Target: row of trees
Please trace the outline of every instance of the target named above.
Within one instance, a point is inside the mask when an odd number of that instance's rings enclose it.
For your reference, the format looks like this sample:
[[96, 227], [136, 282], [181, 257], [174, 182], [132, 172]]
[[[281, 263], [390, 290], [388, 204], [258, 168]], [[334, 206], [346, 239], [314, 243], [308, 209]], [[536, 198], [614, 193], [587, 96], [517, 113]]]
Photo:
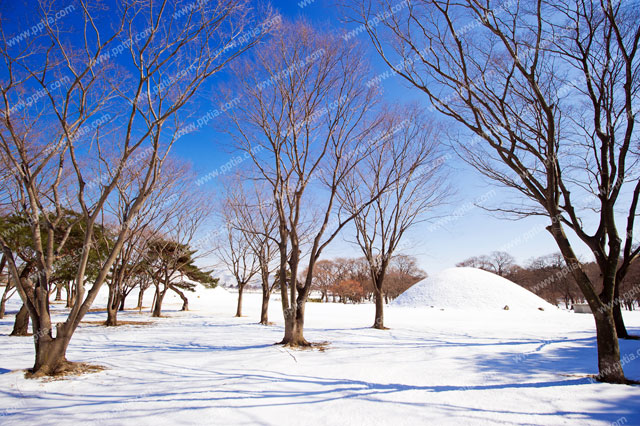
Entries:
[[[424, 0], [401, 9], [391, 0], [345, 0], [349, 16], [365, 29], [373, 46], [390, 69], [430, 100], [448, 132], [438, 129], [418, 108], [383, 105], [360, 46], [318, 30], [304, 22], [284, 23], [267, 39], [264, 22], [274, 22], [270, 11], [255, 11], [243, 0], [192, 3], [187, 9], [178, 1], [123, 1], [117, 9], [80, 0], [80, 37], [71, 37], [50, 14], [59, 9], [55, 1], [40, 2], [39, 14], [45, 30], [16, 45], [4, 20], [2, 24], [2, 122], [0, 148], [8, 188], [2, 192], [3, 203], [25, 219], [30, 229], [35, 275], [27, 274], [3, 235], [0, 240], [6, 264], [33, 321], [36, 351], [35, 374], [48, 374], [72, 367], [64, 358], [71, 336], [110, 274], [127, 241], [131, 226], [161, 181], [193, 97], [204, 83], [228, 64], [231, 68], [230, 91], [241, 98], [224, 127], [251, 165], [244, 167], [224, 212], [229, 239], [258, 253], [256, 238], [273, 242], [275, 271], [279, 283], [285, 326], [283, 345], [304, 346], [305, 304], [313, 286], [315, 268], [329, 244], [351, 227], [367, 264], [376, 302], [375, 328], [383, 328], [383, 287], [390, 263], [404, 234], [447, 196], [437, 142], [440, 134], [447, 134], [458, 153], [482, 174], [522, 196], [515, 205], [500, 205], [495, 210], [521, 217], [542, 216], [582, 294], [593, 311], [597, 331], [599, 379], [614, 383], [625, 383], [617, 338], [625, 335], [615, 311], [621, 283], [640, 252], [632, 243], [640, 189], [636, 132], [640, 29], [638, 13], [631, 3], [567, 1], [499, 2]], [[82, 247], [72, 269], [75, 295], [68, 317], [53, 330], [48, 307], [53, 268], [78, 223]], [[91, 254], [101, 243], [95, 227], [107, 221], [121, 224], [99, 261], [95, 278], [87, 275]], [[594, 252], [600, 274], [594, 279], [578, 259], [568, 232]], [[21, 97], [34, 92], [45, 94], [36, 108], [28, 108]], [[254, 272], [253, 263], [240, 260], [235, 249], [230, 263]], [[115, 220], [105, 207], [123, 198]], [[73, 224], [63, 220], [69, 211], [79, 213]], [[262, 225], [262, 209], [274, 226]], [[123, 52], [114, 61], [106, 52]], [[263, 39], [265, 43], [236, 59]]]
[[[436, 129], [416, 107], [389, 108], [379, 102], [379, 91], [365, 84], [371, 70], [356, 46], [348, 46], [335, 36], [323, 34], [301, 21], [284, 23], [267, 39], [279, 18], [268, 9], [256, 11], [244, 0], [201, 2], [186, 7], [179, 1], [140, 2], [123, 0], [117, 8], [82, 0], [71, 32], [52, 16], [61, 4], [55, 0], [40, 0], [37, 11], [44, 30], [17, 44], [11, 36], [17, 29], [3, 20], [1, 50], [3, 61], [0, 155], [5, 186], [1, 194], [5, 232], [0, 233], [1, 261], [24, 305], [22, 310], [32, 320], [36, 358], [33, 375], [56, 374], [76, 367], [65, 358], [70, 339], [104, 284], [108, 285], [107, 325], [117, 325], [117, 313], [135, 285], [143, 292], [150, 284], [155, 286], [153, 314], [159, 317], [164, 296], [171, 289], [183, 297], [190, 284], [179, 276], [214, 283], [209, 273], [196, 268], [194, 258], [214, 251], [237, 279], [240, 292], [237, 314], [241, 315], [242, 289], [257, 274], [263, 283], [263, 323], [268, 323], [267, 308], [272, 289], [280, 289], [285, 325], [284, 345], [309, 345], [303, 334], [305, 303], [313, 287], [315, 266], [328, 245], [350, 224], [354, 224], [367, 267], [377, 309], [374, 326], [383, 329], [384, 283], [403, 234], [446, 196], [447, 186], [442, 184]], [[205, 82], [229, 64], [235, 77], [230, 84], [243, 100], [231, 112], [229, 131], [237, 146], [253, 164], [237, 176], [220, 206], [223, 225], [224, 246], [196, 239], [214, 203], [192, 187], [189, 169], [169, 155], [189, 116], [197, 110], [196, 95]], [[65, 281], [69, 310], [66, 320], [52, 326], [49, 297]], [[267, 41], [250, 56], [237, 57], [263, 40]], [[43, 95], [37, 101], [22, 98], [33, 91]]]
[[[151, 228], [151, 223], [147, 223], [142, 229], [135, 226], [127, 236], [127, 240], [106, 279], [109, 292], [106, 309], [107, 315], [105, 326], [117, 326], [117, 312], [124, 310], [126, 297], [134, 290], [138, 290], [137, 308], [141, 308], [145, 291], [152, 286], [156, 288], [152, 310], [153, 316], [160, 316], [164, 296], [169, 289], [176, 292], [183, 300], [183, 310], [188, 310], [188, 300], [182, 291], [194, 291], [194, 285], [191, 281], [197, 281], [210, 286], [215, 286], [217, 282], [210, 272], [201, 270], [195, 263], [195, 251], [190, 248], [181, 234], [167, 233], [167, 229]], [[55, 293], [55, 301], [62, 301], [62, 289], [66, 294], [66, 308], [72, 308], [78, 293], [74, 280], [73, 269], [83, 242], [77, 237], [82, 230], [77, 222], [71, 229], [69, 240], [63, 247], [59, 247], [59, 242], [54, 242], [54, 248], [60, 250], [59, 257], [51, 268], [49, 297]], [[22, 277], [26, 280], [34, 280], [33, 271], [36, 260], [33, 255], [31, 235], [24, 219], [13, 215], [1, 218], [0, 230], [14, 257], [20, 263]], [[104, 260], [104, 254], [115, 241], [117, 226], [113, 224], [95, 225], [94, 235], [98, 236], [97, 244], [91, 250], [86, 275], [92, 280], [99, 271], [99, 266]], [[0, 302], [0, 317], [4, 316], [6, 303], [16, 292], [15, 280], [3, 273], [7, 264], [5, 254], [0, 254], [0, 275], [3, 275], [5, 287]], [[27, 335], [29, 320], [27, 304], [23, 304], [16, 317], [13, 335]], [[194, 217], [186, 214], [175, 223], [182, 229], [186, 227], [185, 220]], [[69, 212], [64, 220], [70, 222], [77, 221], [78, 213]], [[161, 202], [163, 206], [167, 204], [162, 198], [154, 197], [149, 204], [158, 208], [157, 202]], [[169, 207], [161, 207], [167, 212], [173, 209]], [[137, 218], [144, 218], [144, 213]]]
[[[63, 2], [42, 0], [20, 19], [2, 20], [0, 47], [3, 65], [0, 89], [0, 158], [2, 165], [2, 215], [16, 214], [28, 229], [31, 264], [19, 257], [5, 234], [0, 235], [0, 244], [8, 271], [32, 321], [35, 350], [34, 376], [54, 374], [76, 367], [66, 360], [66, 350], [77, 327], [111, 274], [115, 274], [118, 289], [121, 284], [117, 274], [131, 265], [123, 249], [136, 238], [139, 214], [147, 208], [151, 196], [171, 180], [166, 173], [172, 160], [169, 154], [189, 114], [190, 101], [206, 82], [240, 54], [255, 45], [264, 34], [259, 32], [245, 43], [236, 43], [236, 39], [271, 16], [270, 11], [253, 11], [245, 0], [198, 3], [183, 11], [183, 3], [172, 1], [122, 1], [112, 5], [80, 0], [73, 17], [56, 21], [55, 12], [67, 6]], [[72, 302], [66, 319], [53, 326], [49, 305], [55, 269], [75, 239], [80, 244], [69, 260]], [[158, 235], [153, 238], [171, 241], [152, 249], [151, 262], [163, 263], [162, 250], [180, 254], [183, 241]], [[43, 30], [17, 43], [12, 37], [22, 30], [16, 26], [32, 21], [44, 25]], [[98, 230], [113, 224], [110, 242], [104, 241]], [[171, 224], [168, 231], [161, 225], [163, 234], [183, 233]], [[172, 267], [153, 270], [162, 279]], [[178, 198], [173, 207], [177, 213], [186, 207]], [[166, 287], [155, 290], [159, 300], [166, 291]]]
[[[359, 303], [363, 301], [375, 301], [377, 290], [370, 273], [370, 265], [365, 257], [359, 258], [340, 258], [319, 261], [316, 265], [313, 278], [312, 291], [320, 292], [320, 300], [324, 302], [334, 301]], [[405, 255], [397, 255], [392, 257], [386, 271], [385, 284], [382, 290], [385, 304], [396, 298], [414, 284], [422, 279], [426, 278], [426, 273], [419, 268], [414, 257]]]
[[384, 283], [391, 260], [407, 230], [426, 218], [433, 207], [442, 203], [449, 190], [444, 183], [437, 145], [438, 130], [416, 107], [390, 109], [379, 102], [379, 91], [365, 83], [372, 73], [357, 46], [345, 44], [336, 36], [321, 33], [302, 20], [284, 24], [275, 35], [250, 57], [243, 58], [232, 66], [236, 80], [232, 85], [233, 93], [240, 93], [244, 101], [230, 113], [232, 126], [229, 133], [238, 148], [253, 163], [239, 172], [226, 196], [223, 214], [230, 239], [221, 256], [229, 270], [236, 278], [240, 292], [238, 311], [240, 315], [242, 289], [255, 274], [262, 273], [265, 304], [273, 287], [266, 279], [271, 259], [279, 287], [285, 323], [285, 334], [281, 343], [290, 346], [309, 346], [303, 334], [305, 305], [314, 284], [315, 271], [326, 248], [350, 224], [355, 229], [356, 241], [366, 260], [376, 303], [374, 328], [383, 328]]

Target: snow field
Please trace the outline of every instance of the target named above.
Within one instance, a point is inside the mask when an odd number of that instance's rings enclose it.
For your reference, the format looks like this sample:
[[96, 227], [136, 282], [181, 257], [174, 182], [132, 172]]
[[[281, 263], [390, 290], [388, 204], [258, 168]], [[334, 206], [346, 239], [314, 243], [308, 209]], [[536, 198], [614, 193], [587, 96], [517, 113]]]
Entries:
[[[105, 319], [105, 312], [90, 312], [70, 343], [68, 359], [104, 365], [105, 371], [64, 380], [26, 380], [20, 370], [33, 365], [33, 339], [9, 337], [13, 314], [0, 321], [0, 342], [3, 352], [0, 374], [0, 425], [80, 424], [85, 425], [236, 425], [252, 424], [275, 425], [378, 425], [581, 425], [640, 424], [640, 388], [594, 383], [587, 375], [596, 373], [595, 333], [592, 316], [556, 311], [496, 311], [422, 309], [388, 306], [385, 315], [389, 331], [372, 330], [373, 305], [307, 304], [306, 338], [312, 342], [329, 341], [327, 350], [289, 350], [272, 344], [282, 338], [283, 326], [279, 300], [271, 300], [270, 317], [275, 326], [259, 326], [260, 294], [246, 293], [244, 318], [235, 318], [235, 294], [200, 288], [196, 294], [189, 293], [191, 312], [180, 312], [181, 299], [167, 295], [164, 318], [152, 319], [147, 312], [128, 311], [121, 313], [120, 320], [153, 322], [150, 326], [103, 327], [89, 323]], [[640, 363], [635, 358], [624, 365], [628, 377], [640, 379]], [[626, 314], [630, 330], [640, 334], [640, 312]], [[640, 342], [622, 342], [623, 357], [638, 353]], [[16, 312], [19, 304], [12, 300], [8, 312]], [[145, 293], [145, 307], [151, 303], [152, 292]], [[137, 296], [132, 294], [128, 302], [133, 307]]]

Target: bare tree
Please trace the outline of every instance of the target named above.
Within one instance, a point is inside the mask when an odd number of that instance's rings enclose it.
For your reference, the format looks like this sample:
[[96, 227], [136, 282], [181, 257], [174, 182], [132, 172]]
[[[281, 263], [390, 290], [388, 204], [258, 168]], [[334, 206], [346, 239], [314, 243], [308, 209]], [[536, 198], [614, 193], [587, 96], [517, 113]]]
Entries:
[[466, 259], [456, 264], [456, 266], [463, 267], [472, 267], [488, 271], [503, 277], [508, 277], [516, 265], [515, 258], [508, 253], [501, 251], [494, 251], [487, 255], [475, 256]]
[[338, 264], [332, 260], [321, 260], [316, 263], [313, 278], [313, 290], [321, 291], [321, 299], [325, 302], [329, 302], [329, 293], [331, 290], [337, 283], [339, 279], [338, 270]]
[[[626, 382], [621, 364], [613, 305], [617, 284], [640, 254], [632, 245], [634, 225], [640, 193], [640, 179], [634, 167], [639, 158], [634, 136], [637, 108], [640, 27], [637, 8], [624, 2], [567, 0], [560, 2], [509, 2], [505, 8], [498, 2], [428, 0], [412, 3], [400, 13], [379, 15], [380, 26], [367, 24], [374, 15], [390, 9], [392, 2], [385, 0], [360, 0], [351, 3], [383, 60], [399, 75], [428, 96], [435, 109], [467, 130], [469, 138], [459, 138], [458, 148], [466, 160], [487, 177], [520, 193], [526, 201], [519, 205], [501, 207], [495, 210], [523, 217], [537, 215], [550, 219], [548, 228], [593, 312], [597, 331], [599, 380], [614, 383]], [[573, 233], [594, 253], [601, 272], [602, 289], [600, 293], [576, 255], [566, 231]], [[615, 211], [626, 211], [626, 220], [623, 226], [617, 224]], [[594, 211], [595, 228], [589, 229], [586, 219]]]
[[243, 235], [246, 242], [250, 247], [259, 269], [262, 291], [262, 298], [260, 324], [269, 325], [268, 312], [270, 297], [276, 282], [269, 279], [278, 266], [273, 264], [277, 254], [277, 213], [264, 185], [254, 179], [248, 179], [249, 183], [243, 186], [240, 175], [227, 185], [228, 190], [226, 199], [224, 204], [226, 211], [227, 220], [232, 227]]
[[225, 241], [220, 244], [217, 251], [217, 256], [220, 261], [233, 276], [236, 281], [238, 288], [238, 294], [237, 307], [235, 317], [242, 317], [243, 292], [246, 286], [261, 270], [259, 260], [252, 248], [249, 239], [251, 236], [238, 229], [232, 213], [227, 210], [225, 216], [226, 237]]
[[495, 251], [490, 254], [489, 259], [494, 273], [502, 277], [508, 277], [511, 273], [513, 269], [516, 265], [515, 258], [507, 252], [501, 251]]
[[[181, 198], [172, 197], [165, 211], [178, 213], [170, 214], [170, 220], [162, 220], [163, 229], [154, 233], [152, 238], [145, 243], [145, 258], [141, 262], [146, 263], [150, 275], [155, 288], [154, 303], [152, 309], [152, 317], [160, 317], [164, 298], [169, 290], [175, 291], [184, 301], [185, 297], [180, 289], [193, 290], [192, 286], [183, 278], [188, 277], [195, 269], [195, 262], [199, 259], [210, 255], [214, 250], [197, 249], [193, 248], [196, 238], [207, 220], [211, 216], [213, 203], [206, 193], [186, 192], [179, 190]], [[188, 307], [188, 302], [183, 304], [183, 311]], [[183, 181], [189, 182], [190, 178]]]
[[468, 267], [480, 269], [492, 272], [490, 260], [487, 255], [481, 255], [479, 256], [474, 256], [467, 258], [460, 262], [456, 263], [456, 267]]
[[128, 214], [139, 190], [142, 177], [137, 167], [131, 167], [122, 171], [128, 177], [117, 183], [114, 197], [106, 202], [105, 211], [109, 218], [113, 218], [118, 229], [127, 226], [128, 229], [124, 237], [122, 248], [114, 263], [108, 282], [109, 294], [107, 305], [107, 319], [104, 325], [117, 327], [117, 312], [123, 308], [126, 295], [134, 288], [130, 283], [136, 274], [143, 273], [140, 266], [146, 262], [147, 248], [145, 242], [155, 240], [165, 228], [182, 220], [189, 220], [190, 213], [198, 215], [197, 225], [209, 210], [193, 207], [210, 201], [193, 194], [191, 187], [193, 175], [186, 164], [181, 164], [173, 158], [165, 164], [162, 175], [160, 175], [145, 204], [134, 218], [129, 218]]
[[[380, 119], [372, 115], [377, 92], [364, 84], [368, 69], [357, 47], [346, 45], [331, 35], [322, 35], [303, 22], [285, 23], [273, 38], [235, 73], [239, 76], [244, 102], [233, 111], [234, 135], [240, 148], [252, 159], [260, 177], [270, 189], [278, 218], [279, 279], [285, 328], [282, 344], [293, 346], [309, 346], [303, 334], [305, 306], [311, 288], [314, 267], [322, 252], [352, 217], [336, 211], [337, 191], [342, 181], [368, 152], [366, 141], [372, 139]], [[298, 279], [303, 258], [307, 269], [306, 277]], [[303, 236], [308, 236], [308, 245]]]
[[[35, 16], [44, 26], [43, 32], [18, 45], [11, 43], [11, 35], [2, 27], [0, 49], [4, 66], [0, 94], [2, 105], [0, 136], [0, 149], [10, 166], [18, 189], [12, 196], [18, 199], [22, 212], [29, 218], [36, 261], [34, 277], [24, 281], [9, 248], [0, 236], [0, 242], [19, 293], [27, 307], [34, 326], [35, 360], [33, 372], [36, 376], [54, 374], [74, 367], [66, 359], [66, 349], [74, 332], [97, 295], [121, 249], [127, 232], [127, 226], [122, 227], [95, 280], [88, 285], [85, 272], [90, 253], [95, 244], [94, 225], [101, 219], [105, 203], [123, 177], [122, 171], [128, 163], [137, 162], [143, 177], [127, 217], [134, 218], [146, 201], [160, 174], [169, 150], [179, 136], [180, 112], [207, 79], [238, 55], [255, 44], [259, 37], [242, 46], [234, 40], [245, 30], [249, 18], [245, 0], [233, 0], [195, 4], [180, 21], [172, 17], [181, 4], [167, 0], [155, 2], [123, 1], [118, 6], [78, 1], [78, 31], [68, 31], [53, 15], [58, 9], [54, 2], [41, 0], [34, 9]], [[79, 221], [84, 229], [84, 247], [77, 255], [77, 270], [74, 286], [77, 293], [66, 320], [57, 324], [54, 336], [48, 303], [51, 271], [73, 225], [63, 226], [61, 218], [69, 209], [81, 212]], [[21, 97], [36, 92], [43, 94], [38, 102], [25, 102]]]
[[406, 232], [427, 218], [426, 214], [444, 202], [449, 190], [442, 174], [442, 157], [438, 151], [438, 138], [432, 123], [420, 119], [421, 111], [403, 111], [389, 116], [386, 130], [380, 140], [374, 141], [372, 154], [356, 168], [348, 179], [343, 180], [340, 193], [340, 199], [346, 209], [354, 215], [356, 242], [368, 263], [375, 299], [375, 314], [373, 328], [384, 329], [384, 286], [386, 273], [395, 252], [399, 249]]
[[396, 298], [413, 285], [427, 277], [427, 273], [418, 267], [416, 258], [412, 256], [399, 254], [393, 257], [387, 272], [385, 298], [387, 302]]

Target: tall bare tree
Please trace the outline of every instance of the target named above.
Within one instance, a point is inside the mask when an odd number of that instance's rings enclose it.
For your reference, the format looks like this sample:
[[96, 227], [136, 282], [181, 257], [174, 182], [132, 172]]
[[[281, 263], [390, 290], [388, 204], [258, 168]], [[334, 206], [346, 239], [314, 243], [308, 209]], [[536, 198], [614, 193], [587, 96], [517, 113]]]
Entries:
[[[638, 161], [637, 137], [634, 132], [637, 116], [637, 97], [640, 84], [638, 46], [640, 39], [639, 11], [633, 4], [608, 0], [593, 2], [579, 0], [523, 2], [425, 0], [411, 3], [399, 13], [379, 15], [380, 26], [369, 25], [374, 15], [390, 10], [392, 3], [386, 0], [360, 0], [351, 2], [357, 20], [363, 23], [376, 50], [392, 70], [429, 97], [435, 109], [467, 131], [458, 146], [464, 158], [485, 176], [520, 193], [526, 201], [519, 205], [501, 207], [496, 210], [523, 217], [535, 215], [548, 218], [550, 232], [593, 312], [597, 334], [599, 380], [614, 383], [626, 382], [621, 364], [614, 313], [616, 285], [640, 254], [633, 246], [634, 225], [640, 193], [640, 180], [635, 166]], [[572, 233], [594, 253], [601, 272], [602, 289], [600, 293], [578, 258], [567, 232]], [[595, 226], [588, 227], [589, 220], [595, 220]]]
[[107, 305], [107, 319], [104, 325], [117, 326], [117, 313], [123, 305], [125, 296], [133, 288], [130, 282], [137, 275], [142, 274], [141, 268], [148, 262], [146, 242], [154, 240], [174, 228], [180, 229], [180, 221], [190, 221], [195, 214], [197, 219], [192, 224], [193, 233], [209, 211], [201, 206], [208, 204], [209, 200], [201, 197], [192, 191], [192, 174], [187, 164], [181, 164], [177, 159], [170, 159], [166, 164], [154, 187], [151, 191], [145, 204], [134, 218], [130, 218], [128, 214], [139, 190], [140, 181], [143, 177], [136, 166], [122, 171], [129, 177], [117, 183], [114, 196], [109, 199], [105, 208], [106, 216], [113, 221], [118, 228], [127, 227], [122, 248], [114, 263], [108, 282], [109, 294]]
[[227, 211], [225, 215], [225, 223], [226, 233], [224, 242], [221, 242], [217, 250], [217, 256], [219, 260], [233, 276], [238, 287], [238, 295], [236, 312], [235, 317], [242, 317], [242, 312], [243, 296], [245, 287], [261, 270], [258, 257], [252, 248], [250, 241], [251, 235], [247, 234], [238, 228], [234, 220], [234, 216], [232, 212]]
[[[143, 176], [127, 217], [134, 218], [146, 201], [160, 174], [169, 150], [179, 135], [180, 113], [205, 81], [238, 55], [255, 44], [260, 36], [243, 45], [235, 40], [251, 23], [246, 0], [225, 0], [195, 3], [179, 20], [172, 15], [183, 5], [169, 0], [147, 1], [122, 0], [117, 5], [79, 0], [76, 17], [56, 21], [55, 14], [63, 2], [40, 0], [33, 9], [31, 17], [44, 25], [43, 31], [16, 45], [3, 24], [0, 30], [3, 76], [0, 91], [2, 106], [0, 134], [0, 148], [16, 178], [17, 191], [13, 194], [29, 221], [33, 236], [36, 264], [34, 274], [27, 280], [19, 280], [20, 272], [9, 248], [1, 237], [0, 243], [22, 299], [27, 307], [34, 326], [35, 360], [33, 372], [37, 376], [57, 373], [74, 367], [66, 358], [66, 349], [74, 332], [96, 297], [122, 247], [127, 231], [126, 225], [120, 229], [93, 283], [86, 283], [86, 268], [90, 253], [95, 243], [94, 226], [103, 215], [103, 207], [122, 178], [126, 164], [137, 163]], [[66, 320], [57, 324], [55, 334], [52, 325], [48, 299], [52, 266], [57, 261], [72, 226], [63, 226], [62, 217], [67, 210], [78, 211], [84, 232], [84, 248], [77, 254], [75, 286], [77, 293]]]
[[[154, 303], [152, 307], [152, 316], [161, 317], [163, 300], [169, 290], [176, 292], [185, 303], [185, 297], [180, 288], [192, 290], [192, 286], [184, 278], [190, 278], [196, 267], [195, 262], [213, 253], [214, 249], [193, 248], [199, 234], [207, 223], [212, 214], [213, 204], [208, 194], [201, 192], [185, 192], [186, 187], [179, 185], [175, 189], [180, 197], [172, 197], [162, 209], [169, 216], [164, 216], [160, 222], [153, 225], [163, 227], [152, 234], [152, 238], [145, 242], [145, 256], [139, 262], [146, 264], [155, 288]], [[182, 180], [185, 184], [193, 181], [186, 176]], [[183, 310], [187, 310], [188, 302], [183, 304]]]
[[[293, 346], [309, 346], [303, 334], [305, 306], [311, 287], [314, 267], [322, 252], [353, 216], [336, 209], [338, 186], [369, 151], [367, 141], [371, 140], [379, 125], [379, 118], [373, 114], [377, 92], [364, 84], [369, 71], [357, 47], [346, 45], [333, 36], [321, 34], [304, 22], [283, 23], [282, 29], [261, 49], [255, 51], [255, 57], [236, 69], [244, 102], [233, 110], [234, 135], [240, 148], [252, 159], [260, 177], [270, 189], [278, 219], [279, 276], [285, 332], [282, 344]], [[307, 269], [307, 275], [299, 280], [303, 260]], [[310, 242], [305, 244], [305, 234]]]
[[273, 265], [277, 255], [277, 213], [264, 185], [254, 179], [247, 179], [248, 183], [242, 184], [242, 176], [240, 175], [227, 185], [228, 190], [224, 206], [226, 212], [227, 220], [233, 228], [243, 234], [245, 241], [249, 245], [258, 265], [262, 290], [262, 298], [260, 324], [269, 325], [268, 310], [270, 298], [276, 281], [271, 279], [271, 275], [277, 268]]
[[[399, 248], [407, 231], [427, 218], [427, 214], [445, 201], [450, 188], [447, 184], [442, 173], [443, 157], [438, 148], [438, 136], [432, 123], [421, 118], [421, 112], [413, 110], [391, 114], [386, 125], [388, 129], [379, 140], [374, 141], [372, 154], [356, 168], [349, 178], [343, 180], [340, 193], [340, 199], [346, 209], [354, 214], [355, 239], [368, 263], [375, 299], [375, 314], [373, 328], [384, 329], [384, 286], [386, 273], [395, 253]], [[375, 201], [367, 205], [370, 199]]]

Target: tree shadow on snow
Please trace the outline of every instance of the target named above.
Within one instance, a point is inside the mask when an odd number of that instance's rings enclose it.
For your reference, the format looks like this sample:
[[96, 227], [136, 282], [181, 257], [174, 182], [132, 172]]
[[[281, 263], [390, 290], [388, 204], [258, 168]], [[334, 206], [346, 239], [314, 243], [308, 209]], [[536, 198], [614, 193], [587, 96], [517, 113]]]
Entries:
[[[268, 407], [304, 406], [351, 399], [411, 408], [427, 413], [431, 410], [446, 411], [450, 416], [481, 420], [490, 413], [495, 414], [554, 417], [559, 416], [571, 416], [574, 420], [614, 422], [622, 417], [627, 418], [627, 424], [637, 424], [637, 408], [640, 404], [640, 393], [620, 398], [603, 398], [593, 402], [596, 409], [589, 411], [537, 411], [530, 407], [498, 409], [486, 405], [480, 409], [475, 403], [477, 392], [497, 390], [514, 391], [521, 389], [548, 389], [578, 386], [609, 386], [597, 384], [586, 378], [561, 377], [557, 379], [517, 383], [485, 383], [469, 386], [427, 385], [413, 385], [398, 383], [384, 383], [283, 373], [275, 371], [242, 370], [230, 371], [204, 371], [198, 368], [178, 368], [168, 364], [151, 378], [130, 378], [128, 385], [144, 392], [73, 393], [51, 391], [38, 395], [20, 395], [21, 398], [38, 399], [44, 404], [57, 407], [52, 416], [59, 416], [69, 421], [89, 411], [80, 407], [89, 407], [93, 419], [146, 419], [150, 416], [176, 415], [184, 410], [191, 411], [205, 410], [213, 407], [232, 409], [260, 409]], [[27, 419], [40, 409], [25, 400], [19, 410], [4, 415]], [[436, 402], [424, 402], [421, 392], [444, 394], [451, 393], [450, 398], [438, 398]], [[0, 394], [11, 396], [11, 390], [0, 390]]]
[[[3, 415], [18, 422], [26, 421], [37, 415], [43, 406], [57, 407], [48, 413], [47, 421], [83, 421], [82, 415], [90, 412], [93, 420], [114, 420], [159, 418], [169, 415], [179, 416], [185, 410], [194, 412], [216, 408], [239, 409], [238, 416], [250, 416], [248, 410], [275, 407], [316, 405], [341, 400], [354, 400], [370, 402], [382, 406], [404, 407], [426, 416], [433, 410], [466, 420], [486, 420], [487, 416], [496, 414], [532, 417], [530, 424], [536, 424], [541, 416], [553, 420], [563, 416], [585, 424], [596, 421], [613, 423], [625, 417], [625, 424], [640, 424], [640, 386], [636, 392], [601, 393], [619, 385], [596, 384], [587, 375], [596, 373], [595, 336], [544, 341], [526, 338], [514, 340], [443, 335], [415, 336], [403, 332], [401, 336], [375, 331], [369, 334], [363, 328], [334, 330], [329, 337], [336, 349], [377, 348], [381, 353], [439, 347], [475, 347], [480, 349], [465, 356], [463, 368], [473, 368], [479, 380], [469, 385], [457, 385], [389, 383], [334, 377], [323, 377], [270, 370], [232, 369], [219, 370], [185, 365], [178, 360], [155, 360], [144, 370], [135, 375], [115, 369], [105, 374], [123, 375], [112, 379], [108, 390], [103, 389], [104, 384], [95, 384], [95, 392], [74, 392], [65, 388], [51, 389], [44, 393], [12, 394], [12, 390], [0, 389], [1, 396], [23, 399], [19, 409], [5, 411]], [[178, 342], [165, 341], [121, 342], [109, 341], [109, 350], [114, 353], [165, 352], [200, 352], [211, 355], [212, 365], [216, 365], [214, 351], [254, 351], [263, 358], [265, 350], [277, 350], [271, 343], [225, 346], [192, 341]], [[499, 400], [519, 390], [540, 391], [539, 395], [551, 400], [560, 393], [566, 395], [586, 387], [594, 387], [593, 400], [576, 402], [576, 411], [564, 411], [549, 404], [544, 411], [538, 406], [516, 406]], [[624, 365], [627, 376], [635, 379], [640, 378], [640, 355]], [[623, 358], [640, 350], [640, 341], [622, 341], [621, 346]], [[365, 341], [353, 341], [347, 337], [352, 333], [366, 336]], [[329, 330], [309, 329], [309, 335], [324, 334]], [[95, 345], [89, 340], [81, 351], [95, 349]], [[477, 402], [488, 399], [496, 402], [479, 407]], [[110, 386], [121, 381], [127, 385], [122, 388]], [[438, 393], [438, 398], [424, 398], [430, 393]], [[529, 393], [526, 397], [533, 399], [539, 394]]]

